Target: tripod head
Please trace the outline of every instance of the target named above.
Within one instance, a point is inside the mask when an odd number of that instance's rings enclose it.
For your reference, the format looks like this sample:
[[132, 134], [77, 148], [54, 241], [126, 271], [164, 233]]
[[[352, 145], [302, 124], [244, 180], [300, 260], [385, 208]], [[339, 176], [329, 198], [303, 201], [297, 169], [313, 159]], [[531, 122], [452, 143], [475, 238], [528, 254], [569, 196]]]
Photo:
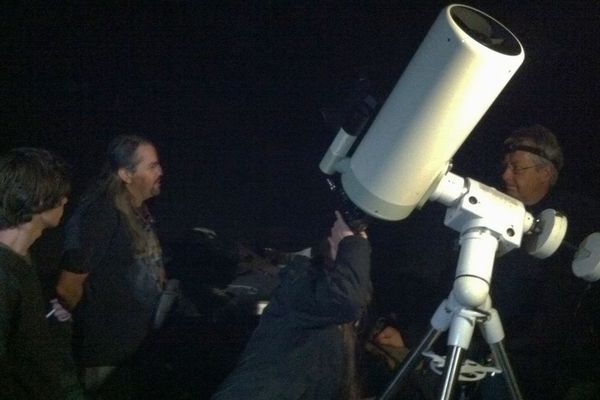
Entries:
[[567, 222], [565, 217], [551, 209], [545, 210], [536, 219], [529, 213], [521, 202], [495, 189], [470, 178], [463, 178], [448, 171], [438, 183], [428, 200], [438, 201], [447, 207], [444, 224], [460, 233], [461, 250], [456, 271], [453, 291], [458, 301], [465, 306], [476, 307], [482, 304], [487, 298], [495, 258], [521, 246], [522, 241], [528, 245], [524, 249], [530, 254], [539, 258], [546, 258], [557, 250], [566, 234]]

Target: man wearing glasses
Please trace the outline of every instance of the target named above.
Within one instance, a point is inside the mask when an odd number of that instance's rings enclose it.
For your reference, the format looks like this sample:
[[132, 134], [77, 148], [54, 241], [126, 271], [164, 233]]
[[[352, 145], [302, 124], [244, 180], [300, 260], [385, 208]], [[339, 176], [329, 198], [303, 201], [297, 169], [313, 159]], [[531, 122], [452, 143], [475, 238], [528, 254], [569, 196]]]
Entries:
[[557, 182], [559, 172], [563, 165], [563, 154], [556, 138], [552, 132], [543, 126], [537, 124], [530, 127], [517, 129], [505, 142], [505, 153], [504, 157], [502, 179], [504, 183], [505, 193], [521, 201], [526, 206], [534, 206], [548, 196], [553, 185]]
[[[588, 283], [574, 276], [570, 267], [575, 252], [565, 244], [555, 254], [544, 260], [536, 259], [517, 249], [496, 260], [490, 293], [495, 307], [500, 313], [506, 333], [506, 347], [524, 398], [561, 399], [584, 395], [599, 390], [597, 373], [593, 367], [600, 359], [597, 312], [599, 292], [598, 283]], [[506, 140], [501, 175], [505, 193], [521, 201], [534, 217], [546, 209], [553, 209], [567, 215], [568, 227], [565, 242], [576, 246], [589, 234], [600, 229], [600, 208], [597, 202], [575, 193], [561, 191], [556, 185], [563, 162], [563, 153], [555, 136], [549, 129], [537, 124], [515, 130]], [[484, 400], [505, 398], [503, 378], [492, 378], [483, 384]]]

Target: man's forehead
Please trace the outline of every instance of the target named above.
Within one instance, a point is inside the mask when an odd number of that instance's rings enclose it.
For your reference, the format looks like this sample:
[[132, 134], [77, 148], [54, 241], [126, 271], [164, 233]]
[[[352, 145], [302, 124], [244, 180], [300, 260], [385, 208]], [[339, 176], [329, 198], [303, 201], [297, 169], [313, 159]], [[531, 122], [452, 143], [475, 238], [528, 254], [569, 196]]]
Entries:
[[531, 161], [533, 154], [529, 152], [521, 150], [517, 150], [506, 154], [505, 153], [504, 160], [508, 162], [527, 161]]
[[158, 158], [157, 153], [153, 145], [149, 144], [141, 144], [136, 151], [137, 163], [150, 163], [157, 162]]

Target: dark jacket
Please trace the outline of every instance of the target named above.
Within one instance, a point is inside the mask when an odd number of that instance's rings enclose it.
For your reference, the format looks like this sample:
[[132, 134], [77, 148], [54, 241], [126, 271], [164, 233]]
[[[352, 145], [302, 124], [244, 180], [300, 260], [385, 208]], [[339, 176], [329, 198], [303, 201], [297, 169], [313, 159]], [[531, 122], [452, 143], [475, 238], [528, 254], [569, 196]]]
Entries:
[[60, 356], [55, 342], [53, 342], [45, 315], [46, 311], [44, 306], [41, 285], [34, 267], [9, 249], [0, 245], [0, 399], [21, 400], [50, 399], [62, 399], [64, 395], [60, 386], [60, 375], [61, 371]]
[[343, 384], [343, 377], [347, 367], [342, 325], [357, 320], [369, 302], [371, 292], [370, 271], [370, 246], [368, 241], [358, 236], [350, 236], [341, 241], [334, 269], [315, 268], [307, 257], [297, 257], [281, 273], [281, 283], [274, 293], [236, 368], [212, 398], [213, 400], [258, 399], [316, 399], [325, 400], [338, 398]]
[[545, 209], [556, 209], [567, 216], [568, 226], [564, 245], [547, 259], [536, 259], [518, 248], [496, 260], [491, 289], [492, 300], [501, 317], [506, 334], [505, 345], [525, 398], [560, 399], [577, 380], [586, 381], [598, 373], [596, 366], [600, 353], [598, 327], [599, 282], [591, 284], [574, 276], [571, 265], [574, 255], [572, 246], [576, 246], [589, 234], [600, 229], [600, 210], [596, 201], [575, 194], [554, 192], [527, 211], [536, 216]]

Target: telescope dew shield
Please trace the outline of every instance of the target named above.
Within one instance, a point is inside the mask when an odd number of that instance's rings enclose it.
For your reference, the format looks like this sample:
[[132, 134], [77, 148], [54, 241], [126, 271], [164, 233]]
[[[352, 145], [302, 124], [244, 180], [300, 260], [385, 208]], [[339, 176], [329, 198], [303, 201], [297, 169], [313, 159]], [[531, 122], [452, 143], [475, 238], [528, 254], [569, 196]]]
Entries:
[[463, 5], [451, 5], [442, 10], [346, 166], [339, 169], [343, 188], [350, 200], [372, 217], [391, 221], [404, 219], [417, 207], [424, 203], [442, 175], [446, 173], [452, 157], [523, 62], [524, 52], [520, 42], [507, 28], [491, 17], [471, 7]]

